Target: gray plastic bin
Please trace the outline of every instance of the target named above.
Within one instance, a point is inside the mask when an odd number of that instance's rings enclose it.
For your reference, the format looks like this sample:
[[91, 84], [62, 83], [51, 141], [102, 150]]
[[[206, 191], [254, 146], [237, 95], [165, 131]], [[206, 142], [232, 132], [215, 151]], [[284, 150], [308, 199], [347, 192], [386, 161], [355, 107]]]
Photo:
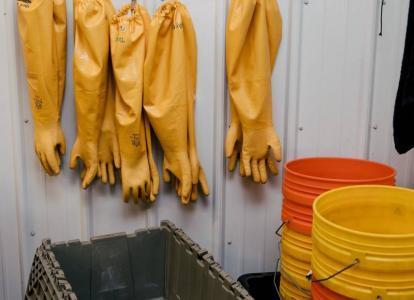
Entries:
[[220, 266], [207, 251], [192, 241], [184, 232], [169, 221], [163, 221], [160, 227], [137, 231], [132, 235], [117, 234], [95, 237], [89, 242], [71, 241], [63, 243], [51, 244], [50, 240], [45, 240], [37, 250], [34, 259], [26, 293], [26, 299], [120, 299], [153, 299], [208, 300], [253, 299], [243, 287], [222, 270]]

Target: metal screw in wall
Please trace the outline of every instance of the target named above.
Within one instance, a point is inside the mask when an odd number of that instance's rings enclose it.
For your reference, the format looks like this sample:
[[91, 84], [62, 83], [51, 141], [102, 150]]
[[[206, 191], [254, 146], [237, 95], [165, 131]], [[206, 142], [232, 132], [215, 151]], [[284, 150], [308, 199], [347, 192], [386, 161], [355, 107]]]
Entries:
[[374, 124], [372, 128], [375, 130], [379, 129], [378, 128], [378, 125], [376, 123], [375, 126]]
[[303, 131], [304, 129], [301, 125], [298, 129], [299, 131]]
[[34, 231], [31, 231], [30, 234], [30, 236], [34, 237], [36, 234]]
[[230, 245], [232, 244], [232, 241], [228, 241], [227, 244]]
[[29, 120], [27, 119], [23, 121], [25, 122], [23, 123], [28, 124], [29, 122]]
[[304, 4], [307, 5], [309, 4], [309, 0], [304, 0]]

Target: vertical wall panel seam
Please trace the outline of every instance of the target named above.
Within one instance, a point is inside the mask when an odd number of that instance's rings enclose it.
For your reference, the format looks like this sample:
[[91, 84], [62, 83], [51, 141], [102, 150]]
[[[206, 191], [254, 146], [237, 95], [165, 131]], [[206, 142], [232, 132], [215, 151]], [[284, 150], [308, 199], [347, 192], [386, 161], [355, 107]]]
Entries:
[[[16, 211], [14, 213], [16, 217], [17, 228], [16, 229], [17, 233], [18, 249], [19, 264], [18, 268], [20, 273], [20, 285], [21, 293], [24, 293], [25, 287], [24, 276], [25, 272], [23, 263], [24, 259], [23, 234], [23, 227], [22, 222], [26, 221], [21, 218], [25, 216], [21, 203], [25, 193], [25, 181], [24, 179], [21, 161], [22, 153], [22, 137], [23, 131], [21, 125], [22, 120], [19, 116], [21, 115], [22, 109], [19, 93], [17, 76], [17, 59], [16, 54], [17, 50], [16, 43], [15, 34], [9, 34], [15, 30], [8, 29], [8, 38], [10, 42], [9, 53], [9, 78], [10, 82], [9, 86], [11, 90], [10, 93], [10, 99], [13, 105], [12, 99], [15, 99], [14, 107], [11, 118], [12, 120], [12, 131], [14, 136], [13, 143], [14, 162], [15, 170], [14, 169], [15, 192], [16, 198], [14, 199]], [[9, 18], [14, 24], [15, 18], [10, 16], [15, 16], [14, 10], [13, 12], [8, 11]], [[7, 23], [6, 26], [8, 27], [11, 25]], [[10, 64], [11, 62], [14, 62], [11, 67]], [[14, 78], [14, 82], [10, 80]], [[16, 6], [12, 5], [13, 9]]]
[[226, 87], [225, 64], [225, 43], [226, 5], [226, 1], [220, 0], [214, 1], [215, 7], [215, 71], [216, 75], [215, 86], [214, 117], [215, 132], [214, 130], [214, 154], [213, 163], [214, 167], [213, 180], [213, 229], [213, 248], [220, 263], [224, 264], [224, 257], [225, 205], [225, 171], [226, 173], [224, 154], [224, 140], [226, 128], [226, 113], [226, 96], [227, 92]]
[[2, 298], [0, 299], [7, 299], [7, 291], [6, 274], [7, 274], [5, 268], [3, 261], [3, 257], [2, 253], [5, 253], [2, 241], [2, 235], [0, 230], [0, 281], [1, 279], [0, 286], [0, 287], [4, 288], [0, 291], [2, 291]]
[[285, 126], [285, 159], [292, 159], [297, 157], [297, 148], [298, 138], [297, 129], [299, 125], [299, 109], [300, 89], [301, 75], [300, 77], [301, 61], [302, 33], [303, 5], [301, 1], [290, 1], [289, 39], [288, 50], [288, 79], [286, 84], [287, 88], [287, 104], [285, 108], [286, 121]]
[[372, 66], [371, 75], [370, 94], [369, 101], [368, 118], [368, 122], [366, 130], [365, 153], [365, 158], [368, 159], [370, 158], [372, 133], [373, 116], [374, 100], [375, 102], [374, 95], [374, 90], [376, 79], [377, 56], [378, 52], [377, 42], [379, 37], [377, 36], [378, 30], [378, 25], [380, 14], [380, 7], [382, 0], [376, 0], [376, 13], [373, 22], [374, 22], [373, 27], [373, 34], [375, 38], [373, 40], [373, 54], [371, 60]]
[[[11, 128], [13, 136], [13, 144], [11, 145], [13, 149], [14, 180], [15, 198], [9, 201], [14, 201], [14, 212], [12, 212], [16, 218], [16, 228], [14, 228], [17, 233], [17, 248], [16, 250], [18, 259], [16, 268], [20, 279], [18, 284], [20, 287], [20, 294], [24, 293], [24, 267], [22, 262], [24, 261], [22, 237], [22, 210], [20, 203], [22, 199], [24, 187], [24, 184], [21, 160], [22, 154], [22, 135], [21, 120], [19, 117], [21, 109], [19, 93], [19, 89], [17, 87], [17, 73], [16, 44], [14, 27], [9, 24], [11, 19], [14, 25], [15, 15], [14, 10], [8, 11], [7, 0], [3, 0], [3, 13], [6, 37], [9, 42], [8, 48], [8, 63], [7, 67], [8, 71], [9, 91], [9, 96], [11, 119]], [[5, 298], [6, 300], [8, 286], [7, 285], [7, 281], [3, 278], [5, 284], [4, 287]], [[15, 7], [14, 5], [10, 5], [10, 7]], [[4, 272], [4, 264], [2, 267]]]

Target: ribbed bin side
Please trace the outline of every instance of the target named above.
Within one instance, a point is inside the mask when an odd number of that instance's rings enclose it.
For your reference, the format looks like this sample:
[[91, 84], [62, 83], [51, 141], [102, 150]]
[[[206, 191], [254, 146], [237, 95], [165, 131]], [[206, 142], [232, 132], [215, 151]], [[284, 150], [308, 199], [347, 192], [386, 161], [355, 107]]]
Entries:
[[189, 238], [181, 229], [176, 228], [171, 222], [163, 221], [161, 228], [167, 232], [166, 243], [166, 272], [167, 276], [166, 281], [167, 299], [172, 300], [192, 300], [196, 299], [205, 300], [224, 300], [239, 299], [254, 300], [238, 282], [234, 281], [228, 273], [224, 272], [219, 264], [215, 262], [213, 256]]
[[51, 249], [50, 240], [44, 240], [41, 245], [36, 251], [32, 265], [31, 273], [30, 273], [25, 296], [25, 299], [30, 300], [44, 299], [69, 300], [76, 300], [77, 298], [65, 276], [65, 275], [54, 255]]

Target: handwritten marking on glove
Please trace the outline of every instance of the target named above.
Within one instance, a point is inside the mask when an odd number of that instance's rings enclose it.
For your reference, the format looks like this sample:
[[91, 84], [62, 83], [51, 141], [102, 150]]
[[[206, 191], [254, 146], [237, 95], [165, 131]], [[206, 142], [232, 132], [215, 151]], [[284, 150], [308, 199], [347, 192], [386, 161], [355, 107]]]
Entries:
[[116, 42], [119, 43], [125, 43], [126, 42], [123, 36], [117, 36], [116, 38]]
[[130, 135], [131, 144], [135, 147], [138, 147], [140, 145], [139, 136], [138, 134], [134, 133]]
[[42, 109], [43, 105], [43, 101], [41, 97], [39, 96], [35, 96], [34, 99], [35, 105], [38, 110]]
[[183, 24], [181, 23], [175, 23], [177, 24], [173, 24], [172, 27], [173, 30], [179, 29], [183, 29]]

